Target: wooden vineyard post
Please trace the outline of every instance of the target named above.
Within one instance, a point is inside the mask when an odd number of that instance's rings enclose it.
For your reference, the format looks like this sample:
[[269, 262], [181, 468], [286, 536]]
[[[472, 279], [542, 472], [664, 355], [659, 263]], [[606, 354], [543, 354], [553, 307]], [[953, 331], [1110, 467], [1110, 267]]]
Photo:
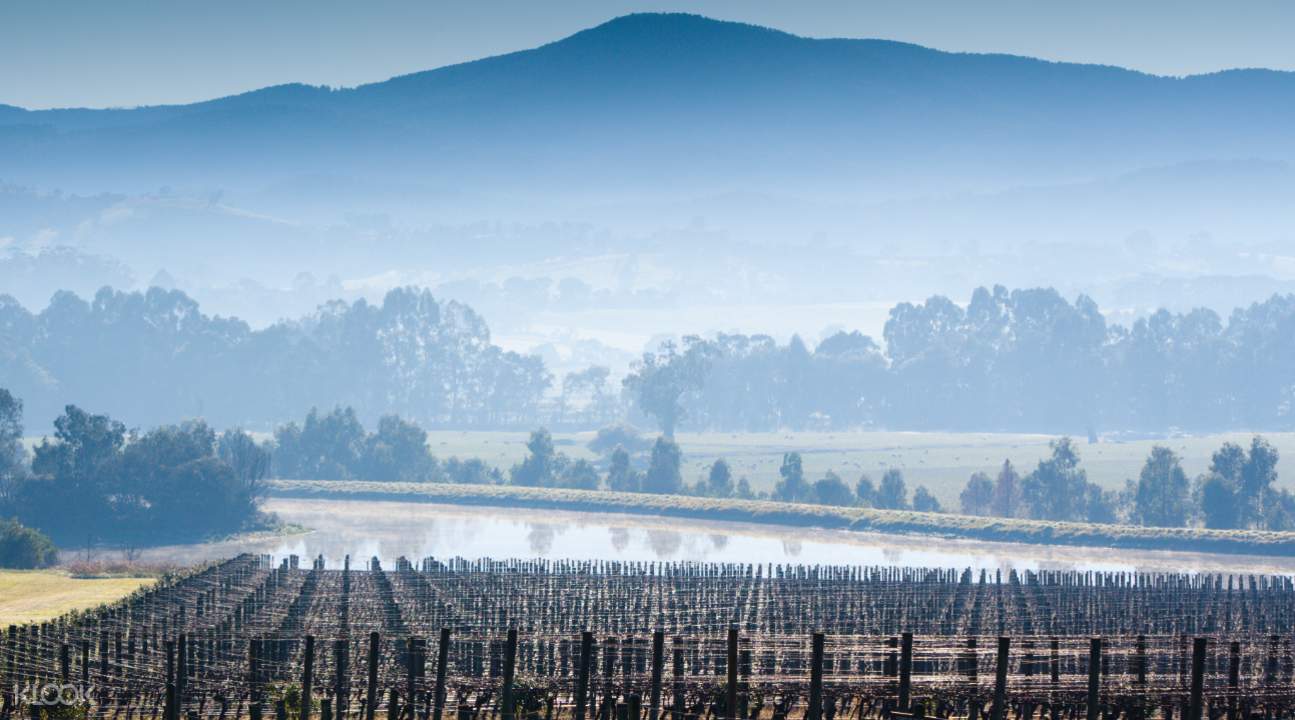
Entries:
[[899, 711], [904, 712], [909, 712], [911, 703], [911, 677], [913, 658], [913, 635], [909, 632], [902, 633], [901, 647], [899, 689]]
[[649, 711], [648, 720], [658, 720], [658, 714], [660, 709], [664, 655], [664, 630], [657, 629], [653, 632], [651, 666], [651, 687], [649, 701]]
[[673, 683], [673, 703], [672, 720], [684, 720], [686, 705], [684, 677], [684, 641], [682, 637], [676, 636], [673, 641], [672, 665]]
[[378, 698], [378, 665], [380, 657], [380, 647], [381, 637], [379, 632], [371, 631], [369, 638], [369, 645], [367, 671], [367, 686], [365, 702], [365, 720], [374, 720]]
[[1194, 639], [1192, 656], [1191, 675], [1190, 696], [1187, 720], [1201, 720], [1203, 708], [1203, 688], [1207, 641], [1203, 636]]
[[1230, 652], [1228, 682], [1229, 689], [1228, 712], [1228, 720], [1238, 720], [1238, 700], [1240, 661], [1240, 642], [1234, 640], [1230, 646]]
[[1059, 640], [1053, 637], [1050, 644], [1050, 677], [1051, 683], [1055, 686], [1060, 682], [1060, 663]]
[[591, 658], [593, 647], [593, 633], [589, 631], [583, 631], [581, 638], [581, 646], [577, 679], [577, 684], [575, 692], [575, 720], [585, 720], [588, 703]]
[[815, 632], [812, 637], [811, 662], [811, 673], [809, 693], [809, 704], [805, 720], [822, 720], [822, 684], [824, 649], [824, 633]]
[[300, 720], [310, 720], [312, 711], [314, 651], [315, 639], [313, 635], [306, 635], [305, 642], [303, 661]]
[[405, 702], [409, 709], [409, 717], [418, 717], [418, 638], [411, 635], [405, 643], [405, 692], [408, 696]]
[[165, 703], [163, 711], [164, 720], [173, 720], [177, 717], [176, 708], [176, 669], [174, 640], [166, 640], [164, 645], [166, 656], [166, 686]]
[[602, 705], [596, 717], [604, 720], [614, 720], [616, 701], [614, 685], [614, 667], [617, 654], [616, 639], [610, 637], [605, 640], [605, 645], [603, 653], [604, 677], [604, 696]]
[[503, 668], [502, 709], [502, 720], [514, 720], [514, 705], [513, 690], [517, 645], [517, 631], [515, 627], [509, 627], [507, 635]]
[[[173, 720], [175, 704], [175, 685], [173, 680], [169, 680], [166, 684], [163, 715], [166, 720]], [[33, 714], [33, 720], [40, 720], [39, 708]]]
[[738, 630], [735, 625], [731, 625], [728, 630], [727, 647], [727, 661], [726, 668], [727, 674], [726, 697], [726, 720], [736, 720], [738, 671]]
[[348, 641], [344, 638], [339, 638], [334, 641], [334, 665], [335, 669], [334, 682], [334, 692], [336, 700], [336, 713], [339, 718], [346, 718], [349, 708], [349, 692], [350, 686], [348, 677], [349, 651]]
[[173, 710], [173, 720], [180, 720], [184, 715], [184, 707], [185, 703], [188, 668], [187, 656], [188, 652], [188, 643], [186, 634], [180, 633], [176, 644], [175, 685], [175, 702]]
[[1002, 636], [998, 638], [995, 672], [995, 686], [993, 699], [992, 720], [1003, 720], [1006, 716], [1006, 689], [1008, 670], [1010, 646], [1010, 638]]
[[259, 715], [261, 699], [260, 688], [260, 642], [255, 638], [251, 638], [248, 644], [249, 672], [248, 676], [249, 690], [249, 701], [253, 710]]
[[752, 672], [752, 653], [750, 649], [740, 651], [739, 655], [738, 716], [740, 720], [744, 720], [749, 716], [750, 680]]
[[446, 685], [448, 656], [451, 633], [448, 627], [443, 627], [440, 632], [438, 649], [437, 668], [434, 691], [433, 704], [433, 720], [441, 720], [446, 698]]
[[1090, 639], [1090, 648], [1088, 674], [1087, 701], [1087, 720], [1100, 720], [1100, 693], [1102, 646], [1102, 642], [1100, 638], [1095, 637]]
[[1147, 678], [1147, 672], [1148, 666], [1146, 650], [1146, 635], [1138, 635], [1136, 641], [1136, 682], [1140, 685], [1145, 685]]

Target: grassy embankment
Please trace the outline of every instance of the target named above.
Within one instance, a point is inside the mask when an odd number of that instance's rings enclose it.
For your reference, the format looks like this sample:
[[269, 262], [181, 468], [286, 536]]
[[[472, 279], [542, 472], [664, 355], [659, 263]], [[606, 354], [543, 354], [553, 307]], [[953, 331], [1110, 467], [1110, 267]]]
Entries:
[[270, 482], [272, 496], [280, 497], [355, 500], [387, 500], [633, 514], [732, 521], [912, 535], [927, 535], [988, 541], [1283, 556], [1295, 556], [1295, 532], [1230, 531], [1183, 528], [1148, 528], [1131, 526], [989, 518], [944, 514], [806, 505], [754, 500], [715, 499], [645, 494], [519, 487], [341, 481], [302, 481], [282, 480]]
[[154, 581], [155, 577], [79, 577], [64, 569], [55, 568], [46, 570], [0, 570], [0, 626], [49, 620], [74, 610], [84, 609], [115, 601]]

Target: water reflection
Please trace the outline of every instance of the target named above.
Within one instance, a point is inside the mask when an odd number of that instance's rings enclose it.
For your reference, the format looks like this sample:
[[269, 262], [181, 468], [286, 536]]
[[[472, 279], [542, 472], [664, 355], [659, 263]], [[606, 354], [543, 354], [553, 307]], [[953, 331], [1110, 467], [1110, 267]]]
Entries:
[[532, 524], [527, 535], [531, 555], [539, 557], [545, 557], [551, 554], [557, 530], [554, 526], [547, 524]]
[[1295, 559], [1037, 546], [779, 527], [739, 523], [709, 522], [619, 515], [442, 506], [422, 503], [277, 500], [267, 503], [284, 521], [312, 528], [315, 532], [294, 536], [145, 550], [144, 559], [190, 562], [221, 557], [245, 551], [311, 557], [322, 554], [333, 567], [347, 554], [362, 562], [375, 555], [390, 567], [397, 557], [534, 557], [638, 561], [681, 560], [752, 563], [780, 562], [987, 568], [1180, 571], [1217, 571], [1295, 574]]
[[685, 559], [677, 557], [683, 544], [683, 538], [680, 533], [670, 530], [650, 529], [646, 531], [648, 544], [656, 558], [662, 560]]
[[612, 547], [618, 554], [623, 552], [629, 547], [630, 539], [630, 534], [627, 528], [616, 526], [609, 528]]

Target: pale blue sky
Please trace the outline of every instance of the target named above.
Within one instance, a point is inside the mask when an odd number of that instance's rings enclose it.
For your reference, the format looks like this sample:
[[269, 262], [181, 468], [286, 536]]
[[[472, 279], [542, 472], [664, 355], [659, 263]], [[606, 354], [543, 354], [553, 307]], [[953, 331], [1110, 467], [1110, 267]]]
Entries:
[[1236, 67], [1264, 67], [1295, 70], [1295, 1], [1103, 0], [1056, 2], [1037, 0], [867, 0], [822, 2], [708, 0], [697, 2], [478, 0], [474, 2], [287, 0], [0, 0], [0, 102], [34, 108], [69, 106], [123, 106], [199, 100], [287, 82], [348, 86], [541, 44], [632, 11], [690, 11], [714, 17], [757, 23], [813, 37], [882, 37], [951, 50], [1012, 53], [1050, 59], [1118, 65], [1161, 74], [1189, 74]]

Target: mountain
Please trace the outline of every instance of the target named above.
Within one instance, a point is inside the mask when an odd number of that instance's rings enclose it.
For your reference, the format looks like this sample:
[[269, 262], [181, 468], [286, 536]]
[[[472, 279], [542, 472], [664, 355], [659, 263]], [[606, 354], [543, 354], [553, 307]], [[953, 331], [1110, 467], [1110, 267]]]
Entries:
[[113, 110], [27, 110], [0, 105], [0, 181], [80, 192], [144, 192], [167, 186], [252, 192], [325, 175], [345, 183], [413, 183], [421, 202], [498, 208], [550, 202], [615, 202], [632, 197], [775, 192], [870, 201], [935, 193], [999, 190], [1019, 185], [1080, 181], [1182, 162], [1252, 158], [1287, 162], [1295, 159], [1295, 136], [1287, 127], [1295, 111], [1295, 73], [1241, 70], [1181, 78], [1158, 77], [1113, 67], [1048, 62], [1015, 56], [949, 53], [885, 40], [808, 39], [765, 28], [674, 13], [625, 16], [542, 47], [340, 90], [289, 84], [189, 105]]

